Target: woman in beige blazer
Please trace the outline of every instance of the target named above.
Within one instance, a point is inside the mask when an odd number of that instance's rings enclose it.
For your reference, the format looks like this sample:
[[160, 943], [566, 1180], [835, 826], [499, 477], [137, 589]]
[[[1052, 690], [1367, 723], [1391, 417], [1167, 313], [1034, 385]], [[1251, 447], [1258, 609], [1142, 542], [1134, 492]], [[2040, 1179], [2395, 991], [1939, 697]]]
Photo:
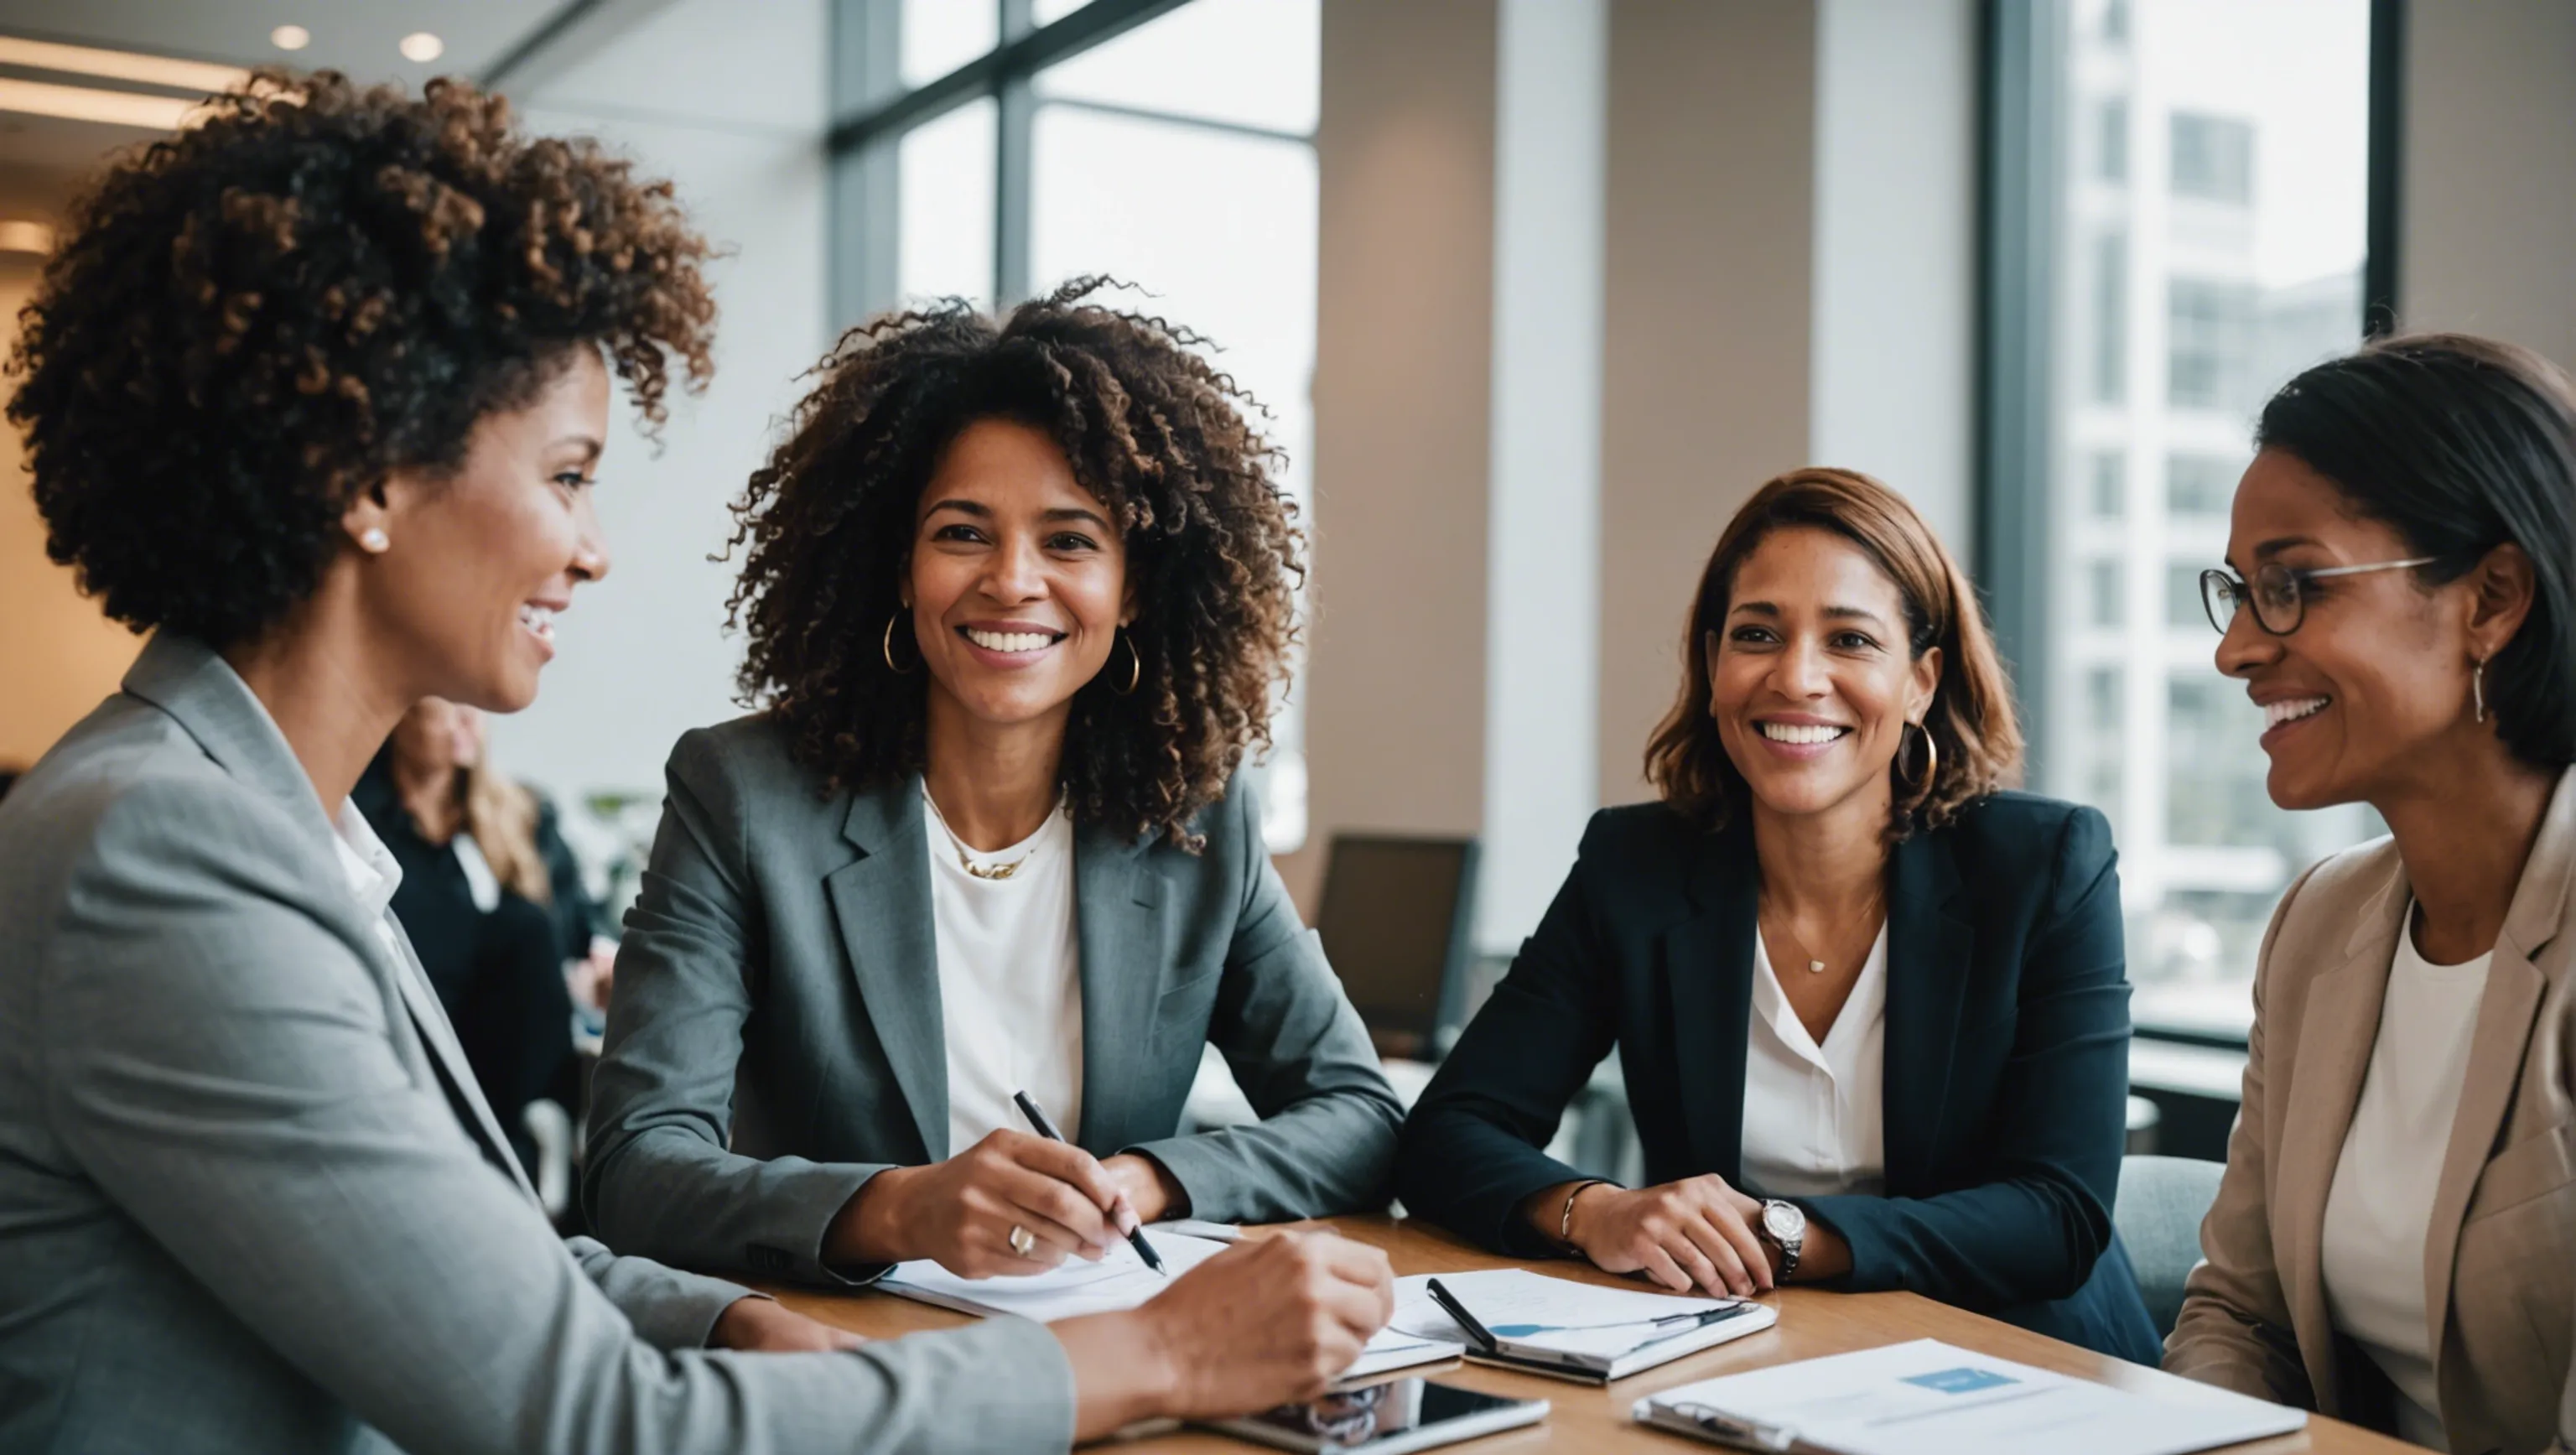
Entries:
[[2576, 1440], [2576, 974], [2576, 703], [2576, 391], [2555, 367], [2529, 352], [2471, 337], [2429, 336], [2385, 341], [2302, 374], [2269, 403], [2233, 507], [2228, 569], [2203, 575], [2204, 602], [2224, 635], [2217, 662], [2266, 709], [2269, 796], [2288, 809], [2367, 801], [2393, 832], [2314, 867], [2282, 899], [2260, 954], [2242, 1114], [2165, 1368], [2374, 1427], [2433, 1448], [2467, 1452], [2567, 1451]]

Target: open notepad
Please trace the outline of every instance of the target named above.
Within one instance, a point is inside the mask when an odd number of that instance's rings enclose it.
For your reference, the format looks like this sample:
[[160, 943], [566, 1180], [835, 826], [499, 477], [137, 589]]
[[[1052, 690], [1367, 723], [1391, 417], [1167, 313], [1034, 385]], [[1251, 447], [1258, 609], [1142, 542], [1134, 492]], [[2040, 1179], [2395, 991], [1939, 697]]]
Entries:
[[[1122, 1242], [1096, 1263], [1071, 1259], [1044, 1274], [967, 1280], [927, 1260], [899, 1263], [877, 1286], [887, 1292], [978, 1316], [1018, 1316], [1042, 1323], [1137, 1307], [1169, 1287], [1172, 1280], [1145, 1267], [1132, 1248]], [[1463, 1350], [1458, 1342], [1409, 1334], [1390, 1328], [1373, 1337], [1343, 1379], [1359, 1379], [1402, 1368], [1456, 1358]], [[1226, 1249], [1223, 1242], [1148, 1229], [1147, 1236], [1174, 1279]]]
[[1636, 1402], [1631, 1415], [1636, 1421], [1733, 1448], [1804, 1455], [2179, 1455], [2295, 1431], [2305, 1423], [2304, 1413], [2211, 1387], [2174, 1382], [2170, 1396], [2149, 1396], [2002, 1360], [1932, 1340], [1920, 1340], [1714, 1378], [1666, 1390]]
[[1397, 1309], [1390, 1328], [1409, 1335], [1464, 1342], [1469, 1360], [1591, 1383], [1606, 1383], [1770, 1327], [1778, 1321], [1776, 1309], [1750, 1300], [1690, 1298], [1546, 1276], [1517, 1268], [1437, 1275], [1438, 1281], [1495, 1340], [1493, 1348], [1480, 1347], [1429, 1295], [1430, 1274], [1397, 1279]]

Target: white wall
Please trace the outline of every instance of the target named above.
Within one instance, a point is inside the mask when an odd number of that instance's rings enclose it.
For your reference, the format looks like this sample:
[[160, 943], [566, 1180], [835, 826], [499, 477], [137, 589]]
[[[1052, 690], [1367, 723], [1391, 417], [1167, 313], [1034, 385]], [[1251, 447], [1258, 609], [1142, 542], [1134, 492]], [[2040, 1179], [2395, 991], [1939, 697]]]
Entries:
[[1494, 248], [1492, 411], [1487, 598], [1486, 756], [1477, 942], [1485, 950], [1511, 950], [1532, 930], [1567, 872], [1597, 796], [1598, 617], [1604, 187], [1608, 0], [1502, 0], [1499, 11]]
[[715, 381], [702, 399], [676, 395], [660, 449], [620, 425], [603, 463], [598, 504], [615, 562], [607, 580], [580, 593], [559, 629], [561, 650], [535, 707], [494, 727], [496, 761], [562, 797], [602, 788], [661, 792], [663, 760], [681, 731], [738, 714], [730, 688], [740, 644], [721, 630], [733, 566], [708, 561], [730, 532], [726, 505], [764, 457], [775, 427], [801, 392], [797, 378], [828, 344], [824, 254], [825, 0], [765, 0], [757, 5], [679, 0], [653, 8], [604, 45], [547, 64], [519, 101], [532, 130], [594, 134], [635, 159], [640, 172], [671, 178], [698, 224], [726, 253], [709, 271], [720, 307]]
[[1810, 451], [1814, 463], [1864, 470], [1907, 495], [1964, 564], [1972, 551], [1977, 201], [1977, 84], [1980, 7], [1975, 0], [1818, 0], [1815, 249]]
[[2401, 209], [2399, 312], [2407, 329], [2455, 329], [2494, 335], [2537, 349], [2565, 367], [2576, 370], [2576, 4], [2565, 0], [2420, 0], [2409, 7]]

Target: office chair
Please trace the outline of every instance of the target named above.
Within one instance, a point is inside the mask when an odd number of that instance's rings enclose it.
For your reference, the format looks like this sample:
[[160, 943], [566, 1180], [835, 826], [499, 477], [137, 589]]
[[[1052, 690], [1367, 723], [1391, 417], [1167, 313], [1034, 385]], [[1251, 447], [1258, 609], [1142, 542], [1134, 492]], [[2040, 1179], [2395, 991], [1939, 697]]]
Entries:
[[1421, 1061], [1436, 1061], [1460, 1026], [1464, 988], [1472, 955], [1478, 844], [1474, 839], [1336, 833], [1331, 842], [1316, 927], [1326, 953], [1382, 1056]]

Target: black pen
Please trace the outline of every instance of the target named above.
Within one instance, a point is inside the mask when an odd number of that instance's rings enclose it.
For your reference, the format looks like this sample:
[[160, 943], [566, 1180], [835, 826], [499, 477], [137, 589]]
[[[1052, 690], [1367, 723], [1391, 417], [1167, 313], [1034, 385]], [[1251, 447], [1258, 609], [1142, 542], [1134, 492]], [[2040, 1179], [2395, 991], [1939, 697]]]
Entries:
[[1427, 1291], [1437, 1304], [1482, 1348], [1490, 1352], [1498, 1350], [1498, 1341], [1435, 1277], [1427, 1280]]
[[[1014, 1101], [1037, 1133], [1048, 1140], [1061, 1143], [1067, 1141], [1046, 1115], [1024, 1091], [1014, 1091]], [[1141, 1224], [1125, 1236], [1146, 1267], [1166, 1277], [1170, 1276], [1163, 1262], [1147, 1240]]]

